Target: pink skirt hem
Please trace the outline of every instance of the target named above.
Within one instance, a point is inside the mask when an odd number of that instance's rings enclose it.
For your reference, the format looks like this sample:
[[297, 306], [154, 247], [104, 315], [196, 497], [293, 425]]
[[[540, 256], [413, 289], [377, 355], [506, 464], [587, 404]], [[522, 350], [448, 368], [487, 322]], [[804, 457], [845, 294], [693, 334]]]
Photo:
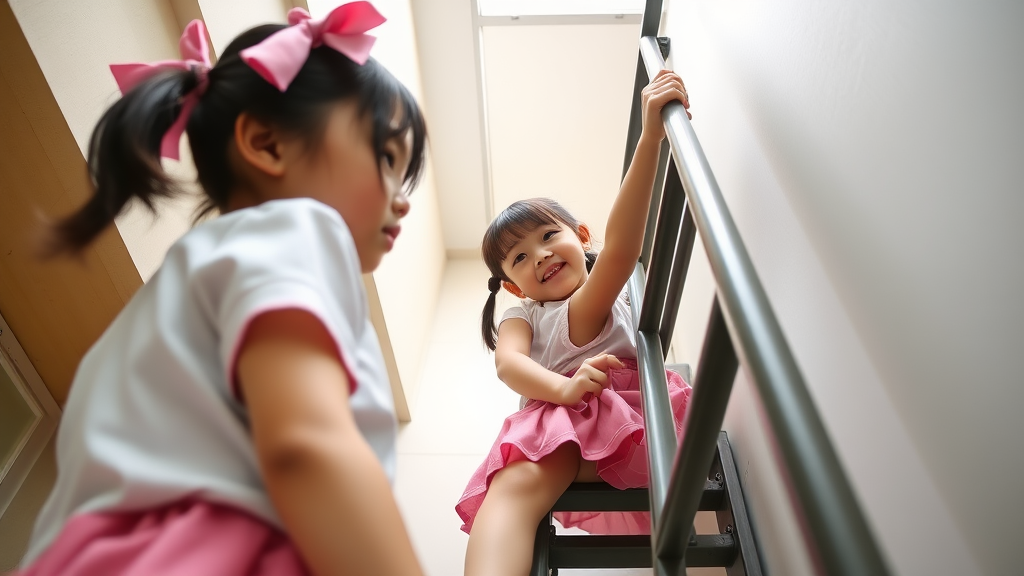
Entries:
[[[609, 371], [610, 386], [598, 397], [587, 397], [577, 406], [566, 406], [532, 400], [521, 410], [507, 418], [487, 457], [471, 478], [465, 491], [455, 508], [463, 521], [462, 530], [469, 533], [493, 477], [507, 465], [520, 460], [538, 461], [565, 443], [572, 442], [578, 445], [584, 459], [596, 463], [599, 477], [614, 487], [621, 489], [647, 486], [648, 478], [645, 435], [640, 404], [639, 379], [635, 363], [628, 360], [627, 369]], [[645, 534], [650, 532], [650, 518], [647, 512], [561, 512], [554, 515], [564, 527], [576, 527], [595, 534]], [[678, 436], [691, 389], [678, 374], [667, 372], [670, 397]]]
[[104, 512], [80, 514], [71, 518], [51, 545], [27, 567], [15, 574], [22, 576], [95, 576], [183, 576], [201, 574], [216, 574], [220, 576], [307, 576], [309, 572], [291, 541], [278, 529], [247, 513], [228, 506], [190, 499], [157, 509], [134, 512]]

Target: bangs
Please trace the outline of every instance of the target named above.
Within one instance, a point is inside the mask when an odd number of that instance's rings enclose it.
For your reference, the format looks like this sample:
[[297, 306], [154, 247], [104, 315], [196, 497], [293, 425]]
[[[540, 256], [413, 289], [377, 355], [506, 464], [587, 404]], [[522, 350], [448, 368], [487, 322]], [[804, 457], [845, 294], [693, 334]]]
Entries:
[[499, 214], [486, 230], [481, 247], [482, 256], [493, 276], [508, 279], [502, 270], [501, 264], [511, 250], [518, 242], [541, 226], [565, 224], [574, 230], [578, 229], [578, 223], [558, 204], [546, 199], [533, 199], [515, 202]]
[[[425, 163], [425, 147], [427, 132], [424, 118], [421, 110], [409, 90], [373, 58], [358, 69], [364, 87], [361, 94], [360, 106], [364, 114], [368, 114], [372, 121], [374, 152], [379, 155], [384, 153], [386, 144], [389, 139], [402, 136], [409, 130], [412, 134], [412, 141], [409, 153], [409, 165], [404, 178], [405, 190], [411, 192], [417, 185], [422, 175]], [[397, 125], [392, 124], [398, 113]]]

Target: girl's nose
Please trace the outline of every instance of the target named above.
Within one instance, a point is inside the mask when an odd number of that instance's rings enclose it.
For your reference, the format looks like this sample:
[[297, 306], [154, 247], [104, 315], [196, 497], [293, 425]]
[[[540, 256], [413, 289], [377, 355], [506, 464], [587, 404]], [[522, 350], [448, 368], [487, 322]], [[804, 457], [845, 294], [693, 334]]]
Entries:
[[409, 212], [411, 206], [407, 195], [404, 191], [400, 191], [395, 196], [393, 200], [393, 212], [400, 218], [404, 218]]
[[547, 250], [538, 252], [537, 256], [536, 265], [538, 266], [544, 263], [552, 254]]

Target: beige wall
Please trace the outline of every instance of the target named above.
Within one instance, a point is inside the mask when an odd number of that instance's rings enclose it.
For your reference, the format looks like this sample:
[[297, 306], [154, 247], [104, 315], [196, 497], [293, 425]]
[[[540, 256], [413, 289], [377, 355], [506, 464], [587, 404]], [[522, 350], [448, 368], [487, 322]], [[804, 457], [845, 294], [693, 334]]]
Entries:
[[[411, 404], [417, 393], [416, 388], [438, 297], [445, 265], [445, 252], [441, 230], [441, 223], [432, 160], [428, 158], [427, 169], [419, 187], [412, 193], [410, 214], [402, 221], [402, 231], [392, 251], [373, 275], [383, 313], [392, 352], [406, 397]], [[373, 3], [389, 21], [372, 32], [378, 39], [371, 54], [392, 72], [422, 104], [422, 88], [416, 32], [410, 0], [378, 0]], [[309, 8], [313, 16], [326, 14], [327, 10], [340, 2], [318, 2], [310, 0]], [[428, 123], [428, 135], [432, 127]]]
[[[493, 26], [483, 28], [483, 51], [493, 197], [495, 214], [515, 201], [536, 196], [555, 198], [577, 218], [591, 227], [599, 246], [605, 232], [608, 213], [622, 178], [622, 160], [629, 120], [639, 23], [629, 24], [577, 25]], [[570, 73], [563, 58], [552, 58], [554, 54], [575, 53]], [[483, 230], [471, 245], [478, 250]]]
[[267, 23], [287, 23], [286, 14], [293, 4], [287, 0], [261, 0], [253, 2], [242, 0], [197, 0], [201, 12], [201, 16], [209, 31], [211, 47], [217, 55], [221, 54], [230, 42], [241, 33], [256, 25]]
[[[461, 257], [478, 255], [480, 239], [494, 214], [516, 199], [545, 195], [559, 199], [596, 230], [603, 230], [609, 204], [619, 185], [635, 60], [635, 48], [639, 19], [635, 15], [622, 18], [600, 16], [581, 19], [559, 16], [519, 22], [508, 18], [480, 19], [473, 13], [476, 3], [469, 0], [412, 0], [423, 73], [424, 98], [429, 119], [433, 126], [434, 154], [445, 245], [451, 255]], [[488, 150], [482, 142], [485, 129]]]
[[[75, 2], [11, 0], [10, 4], [82, 153], [86, 153], [93, 128], [106, 108], [118, 98], [119, 92], [107, 65], [117, 62], [144, 62], [178, 58], [178, 40], [181, 30], [171, 3], [164, 0], [87, 0]], [[116, 221], [116, 225], [143, 280], [147, 280], [159, 265], [168, 247], [189, 228], [195, 204], [186, 198], [159, 204], [159, 218], [135, 201]], [[174, 166], [171, 170], [188, 175], [190, 168]]]
[[[894, 570], [901, 574], [1010, 574], [1018, 568], [1014, 548], [1024, 532], [1024, 500], [1017, 496], [1024, 479], [1024, 453], [1018, 447], [1024, 428], [1017, 413], [1024, 400], [1016, 363], [1024, 344], [1024, 260], [1020, 256], [1024, 233], [1016, 220], [1024, 213], [1023, 178], [1024, 120], [1017, 97], [1024, 85], [1022, 21], [1024, 6], [994, 2], [936, 4], [920, 1], [825, 4], [797, 0], [770, 5], [745, 1], [672, 3], [664, 31], [673, 38], [674, 68], [684, 76], [693, 101], [694, 125], [830, 433]], [[782, 490], [774, 473], [757, 400], [742, 378], [726, 421], [742, 464], [765, 553], [777, 573], [807, 573], [809, 567], [788, 551], [792, 522], [782, 519]], [[697, 272], [675, 343], [677, 356], [695, 358], [711, 295], [704, 273]]]
[[435, 160], [438, 199], [446, 249], [477, 250], [487, 222], [484, 201], [483, 155], [480, 140], [481, 111], [478, 99], [477, 66], [474, 55], [475, 31], [473, 24], [472, 2], [468, 0], [411, 0], [416, 26], [417, 49], [422, 63], [423, 99], [428, 121], [434, 128], [432, 134], [432, 154]]
[[86, 199], [88, 188], [83, 157], [9, 5], [0, 6], [0, 122], [2, 126], [0, 142], [0, 309], [56, 402], [63, 402], [80, 357], [142, 283], [117, 230], [110, 230], [100, 235], [77, 262], [69, 259], [39, 260], [44, 220], [66, 212]]

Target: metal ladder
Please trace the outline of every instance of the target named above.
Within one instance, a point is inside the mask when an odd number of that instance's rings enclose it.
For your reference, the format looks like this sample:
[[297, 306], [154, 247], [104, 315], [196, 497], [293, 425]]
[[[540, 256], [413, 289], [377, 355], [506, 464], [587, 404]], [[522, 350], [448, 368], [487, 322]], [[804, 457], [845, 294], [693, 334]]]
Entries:
[[[653, 566], [652, 539], [646, 535], [557, 535], [551, 521], [553, 512], [566, 511], [650, 511], [649, 491], [645, 489], [618, 490], [604, 483], [573, 483], [541, 522], [536, 535], [531, 576], [557, 576], [559, 569], [630, 568], [648, 568]], [[686, 567], [724, 567], [728, 576], [760, 576], [762, 571], [741, 491], [738, 473], [725, 432], [720, 432], [716, 454], [700, 498], [699, 511], [715, 511], [719, 534], [704, 535], [690, 534], [684, 558]]]
[[[628, 284], [635, 329], [650, 476], [649, 489], [618, 491], [606, 486], [573, 484], [552, 511], [650, 510], [652, 521], [651, 536], [557, 536], [552, 532], [550, 512], [537, 528], [532, 576], [552, 576], [560, 568], [652, 567], [656, 576], [683, 576], [687, 566], [724, 566], [729, 576], [761, 575], [761, 568], [727, 437], [721, 430], [732, 387], [740, 364], [759, 395], [778, 450], [788, 490], [803, 527], [802, 536], [819, 573], [841, 576], [885, 576], [890, 573], [840, 464], [698, 140], [681, 104], [673, 101], [662, 110], [667, 137], [662, 149], [641, 257]], [[697, 231], [701, 236], [717, 288], [691, 397], [684, 420], [681, 444], [677, 442], [665, 375], [665, 354], [670, 343]], [[630, 165], [642, 127], [639, 93], [663, 67], [670, 48], [669, 38], [657, 38], [663, 0], [646, 0], [623, 171]], [[697, 510], [716, 510], [720, 535], [694, 536], [692, 527]]]

